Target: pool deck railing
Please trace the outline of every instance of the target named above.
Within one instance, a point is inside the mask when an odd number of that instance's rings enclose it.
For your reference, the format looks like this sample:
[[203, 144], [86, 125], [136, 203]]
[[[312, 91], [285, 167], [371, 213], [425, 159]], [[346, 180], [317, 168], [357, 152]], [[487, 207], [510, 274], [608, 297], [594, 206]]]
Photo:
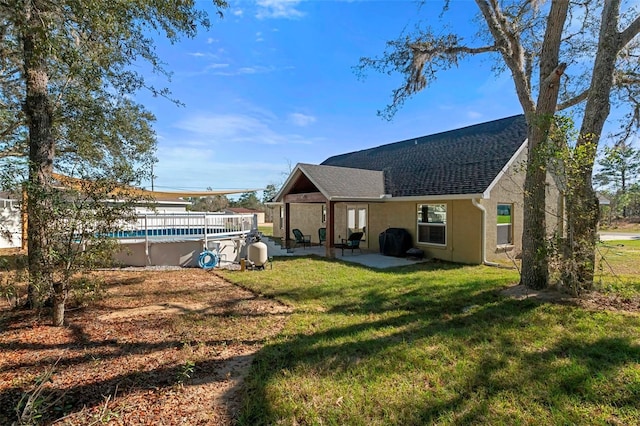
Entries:
[[113, 233], [113, 237], [121, 240], [144, 239], [147, 245], [150, 239], [156, 240], [182, 238], [203, 240], [203, 244], [206, 248], [209, 240], [217, 240], [223, 238], [235, 238], [244, 236], [253, 230], [257, 230], [257, 214], [221, 214], [194, 212], [186, 213], [150, 214], [139, 214], [134, 222], [130, 223]]

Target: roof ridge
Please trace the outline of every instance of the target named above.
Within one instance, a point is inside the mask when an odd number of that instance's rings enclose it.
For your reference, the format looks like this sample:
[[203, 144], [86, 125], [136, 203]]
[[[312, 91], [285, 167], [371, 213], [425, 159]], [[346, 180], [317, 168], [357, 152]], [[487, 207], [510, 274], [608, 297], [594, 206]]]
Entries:
[[527, 125], [523, 114], [516, 115], [434, 134], [405, 140], [329, 157], [320, 165], [359, 169], [385, 171], [386, 192], [395, 197], [404, 196], [448, 194], [482, 193], [523, 144], [527, 136]]
[[421, 143], [428, 142], [423, 139], [437, 140], [443, 136], [448, 134], [465, 133], [477, 127], [488, 127], [493, 124], [498, 124], [504, 121], [513, 120], [520, 117], [524, 117], [523, 113], [484, 122], [473, 124], [458, 128], [451, 129], [431, 134], [413, 137], [399, 141], [391, 142], [371, 147], [332, 156], [326, 159], [321, 165], [325, 165], [324, 163], [329, 160], [335, 158], [347, 155], [386, 148], [389, 148], [395, 146], [401, 146], [404, 144], [408, 144], [415, 141], [417, 144], [419, 139], [422, 139]]

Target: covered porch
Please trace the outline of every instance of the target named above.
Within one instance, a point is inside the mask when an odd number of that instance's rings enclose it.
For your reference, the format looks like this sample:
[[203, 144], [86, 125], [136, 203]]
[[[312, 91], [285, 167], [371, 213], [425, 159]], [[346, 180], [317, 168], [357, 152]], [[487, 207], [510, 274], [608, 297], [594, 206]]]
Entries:
[[[356, 264], [375, 269], [384, 269], [398, 267], [408, 266], [428, 261], [427, 259], [418, 260], [414, 259], [385, 256], [376, 252], [365, 250], [361, 252], [356, 250], [352, 255], [350, 250], [345, 249], [344, 254], [339, 249], [335, 249], [333, 258], [338, 259], [342, 261]], [[314, 245], [303, 248], [302, 246], [287, 250], [276, 244], [268, 238], [261, 240], [267, 245], [269, 257], [288, 257], [311, 256], [326, 257], [326, 249], [324, 246]]]
[[[366, 249], [371, 237], [368, 232], [368, 208], [370, 203], [379, 203], [384, 201], [384, 172], [340, 167], [298, 164], [272, 202], [280, 206], [281, 215], [280, 234], [284, 247], [291, 248], [299, 245], [293, 233], [293, 229], [299, 229], [311, 242], [320, 243], [320, 229], [327, 238], [316, 251], [323, 250], [322, 256], [332, 258], [342, 255], [341, 245], [349, 236], [362, 231], [361, 248]], [[292, 205], [296, 205], [299, 212], [297, 217], [292, 210]]]

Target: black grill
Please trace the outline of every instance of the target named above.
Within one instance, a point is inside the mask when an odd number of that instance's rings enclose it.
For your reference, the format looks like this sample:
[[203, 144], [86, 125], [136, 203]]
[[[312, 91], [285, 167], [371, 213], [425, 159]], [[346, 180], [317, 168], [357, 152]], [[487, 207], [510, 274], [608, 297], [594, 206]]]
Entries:
[[380, 234], [379, 235], [379, 241], [380, 251], [383, 255], [399, 257], [405, 257], [408, 250], [413, 247], [413, 243], [411, 235], [406, 229], [400, 228], [389, 228]]

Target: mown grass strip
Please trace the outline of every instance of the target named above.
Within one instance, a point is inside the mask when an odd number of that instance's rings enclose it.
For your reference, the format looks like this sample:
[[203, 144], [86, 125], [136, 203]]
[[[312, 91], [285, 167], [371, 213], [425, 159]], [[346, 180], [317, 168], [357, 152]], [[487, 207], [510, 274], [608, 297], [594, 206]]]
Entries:
[[624, 298], [640, 297], [640, 240], [617, 240], [613, 241], [605, 241], [598, 244], [596, 254], [596, 269], [595, 284], [598, 289], [607, 293], [612, 293]]
[[500, 290], [519, 279], [514, 271], [486, 267], [432, 263], [392, 270], [382, 271], [316, 258], [276, 259], [273, 270], [254, 272], [222, 272], [227, 279], [294, 306], [295, 310], [283, 332], [259, 352], [248, 380], [240, 424], [333, 424], [337, 425], [442, 424], [579, 424], [634, 423], [640, 416], [640, 345], [640, 320], [637, 315], [608, 312], [594, 312], [570, 306], [511, 299], [501, 295]]

